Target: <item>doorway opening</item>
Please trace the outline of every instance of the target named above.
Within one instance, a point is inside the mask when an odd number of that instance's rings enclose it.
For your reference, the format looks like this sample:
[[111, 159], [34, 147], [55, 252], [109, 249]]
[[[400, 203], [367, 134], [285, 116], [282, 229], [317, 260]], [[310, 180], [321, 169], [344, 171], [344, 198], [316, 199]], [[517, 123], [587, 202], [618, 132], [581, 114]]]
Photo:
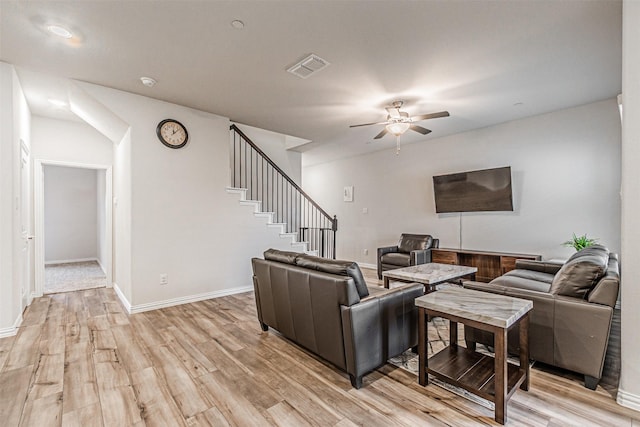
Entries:
[[34, 171], [34, 185], [37, 246], [35, 259], [36, 275], [36, 291], [38, 295], [89, 289], [103, 287], [110, 287], [112, 282], [112, 256], [111, 167], [36, 160]]

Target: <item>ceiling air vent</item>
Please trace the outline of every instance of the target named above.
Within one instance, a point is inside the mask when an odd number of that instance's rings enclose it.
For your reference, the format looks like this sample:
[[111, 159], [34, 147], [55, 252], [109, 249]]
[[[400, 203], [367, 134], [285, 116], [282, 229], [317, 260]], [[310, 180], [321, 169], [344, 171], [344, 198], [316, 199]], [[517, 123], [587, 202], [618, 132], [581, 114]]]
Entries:
[[287, 71], [301, 78], [305, 79], [329, 65], [330, 63], [316, 55], [312, 54], [310, 55], [288, 69]]

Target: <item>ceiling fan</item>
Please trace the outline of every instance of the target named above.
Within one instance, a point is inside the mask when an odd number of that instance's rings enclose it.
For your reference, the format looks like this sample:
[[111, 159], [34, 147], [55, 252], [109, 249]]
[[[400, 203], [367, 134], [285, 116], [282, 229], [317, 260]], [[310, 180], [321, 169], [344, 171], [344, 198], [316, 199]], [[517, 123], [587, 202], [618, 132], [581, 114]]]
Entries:
[[400, 100], [393, 102], [391, 106], [385, 107], [387, 111], [387, 120], [380, 122], [362, 124], [349, 126], [352, 128], [364, 126], [377, 125], [386, 125], [384, 129], [373, 138], [378, 139], [384, 137], [387, 133], [391, 133], [398, 137], [410, 129], [421, 134], [426, 135], [432, 131], [414, 123], [423, 120], [450, 116], [449, 112], [445, 111], [438, 112], [413, 116], [409, 116], [407, 112], [401, 111], [401, 108], [404, 102]]

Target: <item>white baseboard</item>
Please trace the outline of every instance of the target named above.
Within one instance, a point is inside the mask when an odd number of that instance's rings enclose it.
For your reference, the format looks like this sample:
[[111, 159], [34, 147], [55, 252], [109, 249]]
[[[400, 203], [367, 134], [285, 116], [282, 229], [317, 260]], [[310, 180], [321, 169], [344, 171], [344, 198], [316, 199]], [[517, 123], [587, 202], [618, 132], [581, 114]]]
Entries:
[[95, 258], [89, 258], [71, 259], [63, 260], [45, 261], [45, 265], [60, 264], [74, 263], [83, 262], [89, 262], [94, 261], [99, 263], [97, 264], [100, 264], [97, 258], [93, 257]]
[[358, 266], [361, 268], [365, 268], [370, 269], [377, 270], [377, 266], [376, 264], [372, 264], [360, 262], [357, 262]]
[[100, 261], [100, 259], [96, 258], [96, 262], [97, 262], [100, 268], [105, 275], [106, 277], [106, 271], [105, 269]]
[[3, 338], [13, 336], [17, 334], [17, 331], [23, 320], [22, 315], [23, 314], [20, 314], [14, 323], [14, 325], [10, 327], [4, 328], [0, 328], [0, 338]]
[[120, 301], [128, 314], [131, 314], [131, 305], [119, 287], [116, 282], [113, 282], [113, 288]]
[[128, 314], [133, 314], [179, 305], [220, 297], [241, 293], [252, 291], [254, 290], [253, 286], [242, 287], [227, 289], [182, 297], [148, 303], [133, 305], [131, 305], [119, 288], [114, 282], [113, 287]]
[[622, 406], [638, 411], [640, 411], [640, 395], [631, 394], [619, 388], [617, 394], [617, 403]]

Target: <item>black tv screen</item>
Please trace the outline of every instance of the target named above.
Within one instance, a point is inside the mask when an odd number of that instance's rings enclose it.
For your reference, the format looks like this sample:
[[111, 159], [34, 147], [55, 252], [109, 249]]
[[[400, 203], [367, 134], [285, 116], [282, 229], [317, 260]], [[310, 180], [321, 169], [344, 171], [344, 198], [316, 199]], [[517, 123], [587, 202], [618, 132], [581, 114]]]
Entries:
[[457, 173], [445, 175], [435, 176], [433, 178], [436, 213], [487, 211], [513, 211], [511, 176], [511, 167], [496, 168]]

